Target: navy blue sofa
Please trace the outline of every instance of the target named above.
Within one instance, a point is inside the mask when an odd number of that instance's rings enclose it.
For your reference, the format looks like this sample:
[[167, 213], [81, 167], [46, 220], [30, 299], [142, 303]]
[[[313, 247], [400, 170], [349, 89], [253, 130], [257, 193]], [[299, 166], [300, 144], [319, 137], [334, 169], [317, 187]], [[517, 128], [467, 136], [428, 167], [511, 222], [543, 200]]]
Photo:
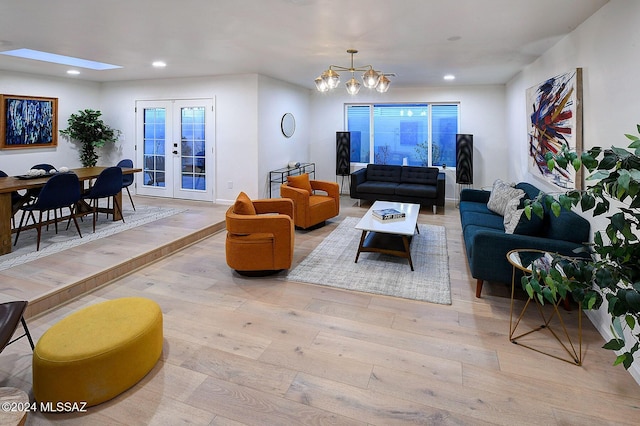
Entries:
[[[528, 228], [527, 234], [506, 234], [502, 217], [487, 208], [490, 191], [471, 189], [464, 189], [460, 195], [460, 215], [467, 258], [471, 274], [477, 280], [476, 289], [476, 297], [480, 297], [484, 280], [511, 284], [512, 267], [505, 257], [508, 252], [515, 249], [535, 249], [558, 253], [570, 256], [576, 256], [575, 249], [583, 247], [583, 243], [589, 242], [590, 225], [587, 220], [575, 213], [563, 209], [557, 218], [552, 212], [545, 211], [544, 217], [537, 226]], [[528, 183], [520, 182], [515, 187], [524, 191], [527, 198], [534, 199], [541, 190]]]
[[356, 199], [393, 201], [420, 204], [434, 207], [438, 206], [445, 207], [445, 173], [434, 167], [368, 164], [366, 168], [361, 169], [351, 174], [350, 191], [350, 197]]

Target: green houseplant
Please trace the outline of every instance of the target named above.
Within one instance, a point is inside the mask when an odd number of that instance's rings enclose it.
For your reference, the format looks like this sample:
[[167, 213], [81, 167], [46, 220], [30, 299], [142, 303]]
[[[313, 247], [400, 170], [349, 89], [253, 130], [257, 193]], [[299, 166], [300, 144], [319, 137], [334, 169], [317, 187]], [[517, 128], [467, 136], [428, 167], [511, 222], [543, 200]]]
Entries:
[[116, 143], [121, 132], [108, 126], [101, 118], [102, 113], [96, 110], [86, 109], [71, 115], [68, 120], [68, 128], [59, 131], [61, 134], [73, 140], [79, 141], [81, 145], [80, 154], [80, 159], [83, 167], [92, 167], [96, 165], [98, 159], [98, 155], [96, 149], [104, 146], [108, 143]]
[[[603, 348], [622, 352], [616, 357], [615, 365], [622, 364], [627, 369], [632, 365], [635, 353], [640, 349], [640, 246], [638, 238], [640, 231], [640, 137], [626, 134], [631, 143], [627, 149], [616, 147], [606, 149], [595, 147], [579, 155], [574, 151], [564, 150], [556, 154], [548, 153], [546, 160], [550, 169], [572, 167], [577, 171], [583, 166], [589, 173], [585, 180], [592, 183], [583, 191], [573, 190], [557, 195], [541, 194], [525, 207], [525, 214], [530, 218], [532, 213], [542, 217], [545, 206], [558, 217], [562, 208], [569, 209], [579, 205], [583, 212], [592, 211], [594, 216], [606, 215], [607, 222], [606, 229], [597, 231], [585, 257], [568, 259], [555, 256], [550, 269], [541, 270], [534, 267], [532, 275], [523, 277], [522, 283], [531, 298], [535, 297], [541, 302], [554, 302], [568, 294], [581, 303], [583, 309], [598, 309], [606, 299], [613, 337]], [[640, 134], [640, 124], [636, 129]]]

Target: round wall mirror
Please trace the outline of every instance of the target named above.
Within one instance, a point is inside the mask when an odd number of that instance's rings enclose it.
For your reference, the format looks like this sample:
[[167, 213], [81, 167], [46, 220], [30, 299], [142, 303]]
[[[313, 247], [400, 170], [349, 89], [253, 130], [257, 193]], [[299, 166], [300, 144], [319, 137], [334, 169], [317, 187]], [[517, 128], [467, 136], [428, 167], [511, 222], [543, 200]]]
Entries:
[[284, 136], [288, 138], [289, 138], [294, 134], [295, 130], [295, 120], [293, 114], [289, 113], [287, 113], [283, 115], [281, 122], [281, 130]]

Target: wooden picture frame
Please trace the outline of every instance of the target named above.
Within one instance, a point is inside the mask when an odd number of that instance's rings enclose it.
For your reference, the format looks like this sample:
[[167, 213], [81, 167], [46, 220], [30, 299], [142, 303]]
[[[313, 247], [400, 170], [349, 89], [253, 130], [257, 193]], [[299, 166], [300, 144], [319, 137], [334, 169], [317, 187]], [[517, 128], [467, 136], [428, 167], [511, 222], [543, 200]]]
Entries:
[[558, 152], [564, 148], [576, 151], [579, 157], [583, 148], [582, 133], [583, 128], [582, 119], [582, 68], [578, 68], [546, 80], [526, 90], [528, 130], [528, 169], [531, 174], [544, 180], [564, 190], [575, 189], [581, 190], [583, 186], [582, 168], [577, 173], [570, 163], [565, 169], [558, 166], [551, 170], [546, 166], [545, 156], [547, 152]]
[[0, 149], [48, 148], [57, 146], [58, 134], [58, 98], [23, 96], [0, 94]]

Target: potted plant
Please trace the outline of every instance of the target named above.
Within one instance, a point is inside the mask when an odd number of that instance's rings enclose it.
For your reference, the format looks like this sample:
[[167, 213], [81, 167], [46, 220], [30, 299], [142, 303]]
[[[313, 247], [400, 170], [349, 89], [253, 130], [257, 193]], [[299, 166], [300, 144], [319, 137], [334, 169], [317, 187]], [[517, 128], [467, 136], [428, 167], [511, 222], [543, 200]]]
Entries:
[[[577, 172], [583, 166], [589, 173], [587, 181], [594, 182], [583, 191], [573, 190], [557, 195], [542, 194], [525, 206], [525, 214], [530, 218], [532, 213], [542, 217], [545, 203], [548, 209], [558, 216], [562, 208], [569, 209], [579, 204], [582, 211], [593, 211], [593, 216], [608, 214], [606, 229], [595, 232], [593, 242], [583, 256], [569, 259], [554, 255], [553, 266], [547, 271], [534, 268], [532, 274], [522, 278], [523, 287], [532, 298], [536, 297], [541, 303], [545, 301], [554, 302], [571, 294], [574, 299], [582, 304], [582, 309], [598, 309], [607, 299], [607, 311], [611, 319], [611, 329], [614, 337], [605, 344], [604, 348], [620, 352], [613, 365], [621, 364], [627, 369], [632, 365], [635, 353], [640, 349], [640, 267], [640, 171], [640, 137], [627, 133], [626, 137], [632, 141], [628, 149], [613, 147], [606, 149], [595, 147], [579, 155], [566, 149], [556, 154], [549, 153], [546, 158], [549, 168], [573, 166]], [[640, 134], [640, 124], [636, 128]]]
[[101, 118], [102, 113], [96, 110], [87, 109], [79, 111], [77, 114], [71, 114], [68, 120], [68, 127], [63, 130], [59, 130], [61, 134], [73, 140], [81, 142], [80, 159], [83, 167], [92, 167], [96, 165], [98, 158], [95, 148], [101, 148], [107, 143], [115, 143], [118, 139], [121, 132], [108, 126]]

